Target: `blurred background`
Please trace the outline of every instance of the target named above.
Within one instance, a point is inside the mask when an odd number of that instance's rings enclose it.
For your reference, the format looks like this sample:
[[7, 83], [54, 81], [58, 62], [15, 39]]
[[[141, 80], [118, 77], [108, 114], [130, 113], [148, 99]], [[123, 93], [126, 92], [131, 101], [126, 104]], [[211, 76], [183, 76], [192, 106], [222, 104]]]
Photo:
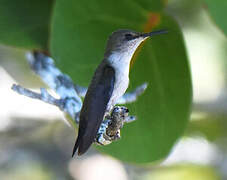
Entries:
[[182, 28], [187, 51], [189, 57], [192, 75], [193, 85], [193, 105], [191, 118], [183, 137], [177, 142], [172, 151], [166, 159], [149, 165], [140, 166], [124, 163], [105, 155], [99, 153], [92, 147], [86, 155], [78, 158], [71, 158], [71, 153], [75, 139], [73, 129], [64, 122], [64, 117], [60, 110], [37, 100], [33, 100], [17, 94], [10, 89], [13, 83], [21, 84], [23, 86], [38, 91], [39, 87], [46, 87], [39, 79], [38, 77], [31, 72], [24, 56], [25, 51], [16, 49], [11, 47], [0, 46], [0, 145], [0, 179], [8, 180], [15, 179], [33, 179], [37, 180], [62, 179], [94, 180], [98, 179], [141, 180], [193, 180], [210, 180], [227, 179], [227, 63], [227, 39], [223, 32], [217, 27], [209, 15], [204, 4], [196, 0], [170, 0], [165, 10], [176, 19]]

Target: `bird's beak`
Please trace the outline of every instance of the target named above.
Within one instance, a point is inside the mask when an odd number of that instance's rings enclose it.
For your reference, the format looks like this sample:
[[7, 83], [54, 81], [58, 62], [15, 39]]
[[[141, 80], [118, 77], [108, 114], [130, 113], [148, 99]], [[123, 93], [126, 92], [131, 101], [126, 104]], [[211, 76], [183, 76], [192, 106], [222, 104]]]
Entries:
[[144, 37], [145, 38], [152, 37], [150, 36], [156, 35], [168, 33], [168, 31], [166, 30], [157, 30], [159, 31], [155, 31], [141, 34], [140, 37]]

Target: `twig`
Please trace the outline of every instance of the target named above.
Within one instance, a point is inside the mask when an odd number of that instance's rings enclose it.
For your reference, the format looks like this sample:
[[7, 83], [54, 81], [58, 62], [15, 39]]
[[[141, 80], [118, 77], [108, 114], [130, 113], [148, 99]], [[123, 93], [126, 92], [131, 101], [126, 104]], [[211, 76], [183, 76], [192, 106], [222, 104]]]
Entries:
[[42, 93], [37, 93], [30, 90], [22, 87], [22, 86], [14, 84], [13, 85], [11, 88], [11, 89], [20, 94], [34, 99], [38, 99], [47, 103], [50, 104], [54, 105], [58, 107], [62, 110], [63, 110], [62, 105], [62, 101], [58, 99], [56, 99], [47, 92], [45, 88], [40, 88], [40, 92]]

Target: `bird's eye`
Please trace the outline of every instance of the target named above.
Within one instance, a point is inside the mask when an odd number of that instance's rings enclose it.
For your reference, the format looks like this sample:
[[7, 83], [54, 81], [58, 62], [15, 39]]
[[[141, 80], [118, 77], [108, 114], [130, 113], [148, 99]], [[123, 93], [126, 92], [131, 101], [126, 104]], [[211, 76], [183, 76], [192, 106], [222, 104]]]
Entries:
[[134, 39], [134, 36], [133, 35], [128, 33], [129, 34], [125, 34], [125, 38], [126, 40], [130, 40]]

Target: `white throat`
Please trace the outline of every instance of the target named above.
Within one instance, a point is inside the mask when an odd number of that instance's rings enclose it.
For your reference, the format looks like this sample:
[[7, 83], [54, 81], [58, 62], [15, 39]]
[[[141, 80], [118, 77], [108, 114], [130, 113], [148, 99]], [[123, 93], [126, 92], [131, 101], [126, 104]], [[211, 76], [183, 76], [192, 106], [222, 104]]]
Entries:
[[108, 57], [108, 61], [114, 68], [118, 68], [122, 66], [126, 66], [129, 65], [130, 61], [132, 57], [133, 56], [127, 53], [115, 52], [114, 52]]
[[116, 69], [114, 70], [120, 69], [118, 70], [122, 69], [122, 70], [126, 68], [127, 69], [129, 69], [130, 62], [135, 51], [137, 47], [138, 46], [135, 46], [129, 49], [127, 50], [129, 51], [113, 51], [109, 56], [107, 59], [107, 60], [110, 64], [111, 65]]
[[143, 38], [139, 38], [141, 39], [136, 39], [131, 45], [130, 43], [127, 49], [123, 49], [119, 51], [112, 51], [107, 59], [107, 60], [110, 64], [111, 65], [115, 68], [115, 70], [119, 69], [123, 69], [125, 68], [129, 69], [130, 62], [132, 58], [132, 57], [140, 43], [146, 39]]

